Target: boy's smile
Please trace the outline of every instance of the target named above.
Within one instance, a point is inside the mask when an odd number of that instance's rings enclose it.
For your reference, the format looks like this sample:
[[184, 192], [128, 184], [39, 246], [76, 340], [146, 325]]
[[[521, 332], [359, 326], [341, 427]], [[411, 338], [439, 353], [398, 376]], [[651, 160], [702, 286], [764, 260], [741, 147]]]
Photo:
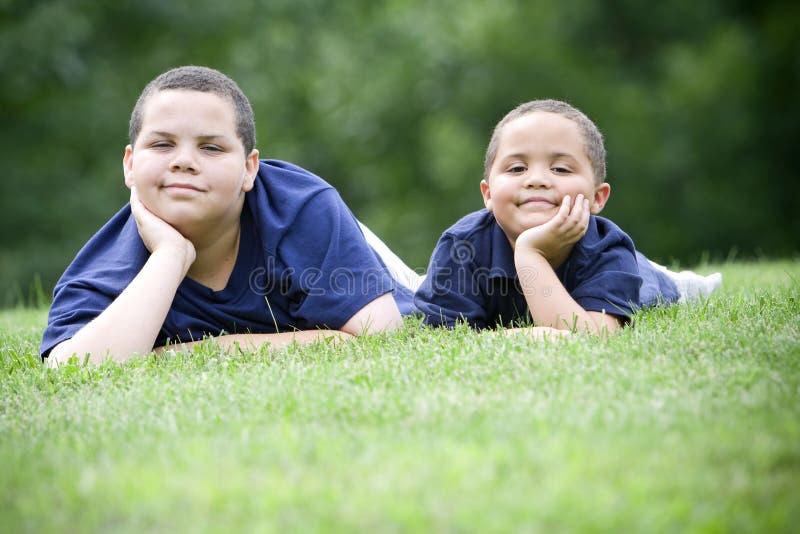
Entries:
[[533, 211], [550, 210], [559, 205], [546, 197], [537, 195], [533, 195], [522, 199], [519, 204], [520, 209]]
[[165, 183], [162, 187], [165, 193], [175, 198], [192, 198], [202, 193], [207, 191], [207, 189], [201, 186], [185, 182], [175, 182], [173, 183]]
[[591, 164], [586, 154], [584, 141], [579, 128], [574, 121], [555, 113], [536, 111], [522, 116], [505, 125], [501, 134], [500, 143], [487, 180], [481, 181], [481, 189], [487, 210], [492, 212], [512, 244], [523, 231], [545, 223], [556, 214], [565, 196], [569, 195], [573, 203], [579, 194], [590, 200], [592, 214], [599, 213], [608, 198], [609, 184], [596, 185]]
[[192, 241], [213, 235], [215, 231], [237, 225], [244, 200], [244, 193], [251, 189], [258, 169], [257, 151], [245, 157], [243, 145], [236, 132], [234, 108], [229, 101], [213, 93], [182, 90], [163, 90], [150, 95], [145, 105], [141, 130], [134, 147], [127, 147], [124, 159], [125, 181], [129, 187], [136, 186], [140, 198], [145, 206]]

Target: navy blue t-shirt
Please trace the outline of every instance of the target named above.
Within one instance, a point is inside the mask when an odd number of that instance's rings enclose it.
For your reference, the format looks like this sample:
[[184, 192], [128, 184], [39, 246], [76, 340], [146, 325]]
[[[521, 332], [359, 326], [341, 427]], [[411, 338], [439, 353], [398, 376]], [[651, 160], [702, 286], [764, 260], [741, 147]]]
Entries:
[[[465, 216], [443, 234], [432, 255], [425, 280], [415, 295], [415, 305], [425, 316], [426, 324], [452, 327], [461, 319], [477, 330], [499, 326], [508, 327], [530, 322], [528, 306], [519, 282], [519, 275], [535, 277], [535, 273], [517, 273], [512, 246], [493, 214], [484, 209]], [[556, 270], [557, 276], [573, 299], [587, 311], [602, 311], [627, 318], [638, 309], [661, 301], [672, 302], [679, 298], [677, 287], [668, 277], [651, 266], [648, 260], [634, 248], [631, 238], [612, 222], [602, 217], [591, 216], [586, 234], [575, 245], [568, 260]]]
[[[169, 340], [185, 342], [228, 333], [270, 333], [321, 328], [338, 329], [359, 310], [378, 297], [392, 290], [402, 314], [413, 310], [413, 295], [410, 290], [394, 282], [378, 256], [367, 243], [354, 217], [333, 187], [320, 178], [297, 166], [276, 160], [261, 160], [253, 189], [246, 194], [241, 220], [241, 234], [238, 256], [226, 288], [215, 291], [187, 277], [180, 284], [155, 344], [160, 347]], [[70, 338], [108, 307], [140, 271], [149, 257], [127, 204], [81, 250], [56, 285], [40, 352], [44, 357], [58, 344]]]

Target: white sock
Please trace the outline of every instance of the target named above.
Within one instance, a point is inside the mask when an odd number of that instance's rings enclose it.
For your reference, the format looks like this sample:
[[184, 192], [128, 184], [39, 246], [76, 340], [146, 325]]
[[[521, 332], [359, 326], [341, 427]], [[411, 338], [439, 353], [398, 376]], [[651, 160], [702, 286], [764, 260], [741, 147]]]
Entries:
[[721, 273], [716, 273], [706, 276], [687, 270], [676, 272], [654, 262], [650, 261], [653, 266], [667, 275], [676, 285], [680, 295], [679, 302], [682, 303], [693, 301], [701, 297], [707, 297], [722, 284], [722, 277]]

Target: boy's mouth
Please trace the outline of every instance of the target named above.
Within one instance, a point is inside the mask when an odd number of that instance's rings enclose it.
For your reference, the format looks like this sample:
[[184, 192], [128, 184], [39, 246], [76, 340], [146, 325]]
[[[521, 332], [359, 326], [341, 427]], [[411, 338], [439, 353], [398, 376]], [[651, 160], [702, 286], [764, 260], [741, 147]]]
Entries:
[[518, 205], [520, 207], [524, 207], [536, 209], [539, 208], [551, 208], [557, 204], [544, 197], [533, 196], [522, 200]]
[[168, 190], [174, 190], [176, 191], [181, 190], [190, 191], [203, 192], [203, 189], [194, 184], [188, 183], [182, 183], [179, 182], [175, 183], [171, 183], [165, 184], [161, 187]]

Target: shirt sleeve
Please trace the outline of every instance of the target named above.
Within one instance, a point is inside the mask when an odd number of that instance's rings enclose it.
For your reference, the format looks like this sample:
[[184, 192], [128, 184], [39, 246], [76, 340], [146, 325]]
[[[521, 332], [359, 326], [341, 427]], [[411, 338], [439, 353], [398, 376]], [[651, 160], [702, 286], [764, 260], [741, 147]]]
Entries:
[[39, 354], [46, 358], [55, 346], [71, 338], [83, 327], [104, 311], [128, 285], [144, 264], [149, 254], [138, 236], [138, 230], [127, 205], [121, 210], [84, 246], [56, 284], [48, 317], [48, 323], [43, 335]]
[[334, 189], [328, 188], [313, 195], [298, 213], [290, 228], [278, 245], [277, 253], [292, 272], [289, 278], [291, 300], [290, 311], [297, 325], [305, 329], [325, 327], [338, 330], [354, 315], [365, 306], [380, 296], [395, 289], [393, 281], [366, 241], [355, 218]]
[[55, 289], [54, 299], [48, 314], [48, 325], [44, 332], [40, 349], [40, 354], [43, 358], [48, 356], [51, 350], [60, 343], [71, 338], [82, 328], [105, 310], [113, 300], [108, 294], [84, 280], [73, 280]]
[[415, 294], [414, 302], [417, 309], [423, 313], [425, 324], [432, 326], [441, 326], [452, 328], [460, 321], [466, 321], [471, 327], [479, 329], [486, 328], [487, 322], [486, 308], [483, 295], [476, 283], [475, 270], [471, 260], [460, 262], [459, 245], [452, 236], [445, 234], [439, 241], [432, 255], [425, 279]]
[[588, 242], [580, 243], [562, 275], [562, 281], [573, 299], [586, 310], [601, 312], [623, 317], [630, 317], [640, 306], [640, 290], [642, 279], [639, 273], [633, 242], [622, 231], [608, 233]]

